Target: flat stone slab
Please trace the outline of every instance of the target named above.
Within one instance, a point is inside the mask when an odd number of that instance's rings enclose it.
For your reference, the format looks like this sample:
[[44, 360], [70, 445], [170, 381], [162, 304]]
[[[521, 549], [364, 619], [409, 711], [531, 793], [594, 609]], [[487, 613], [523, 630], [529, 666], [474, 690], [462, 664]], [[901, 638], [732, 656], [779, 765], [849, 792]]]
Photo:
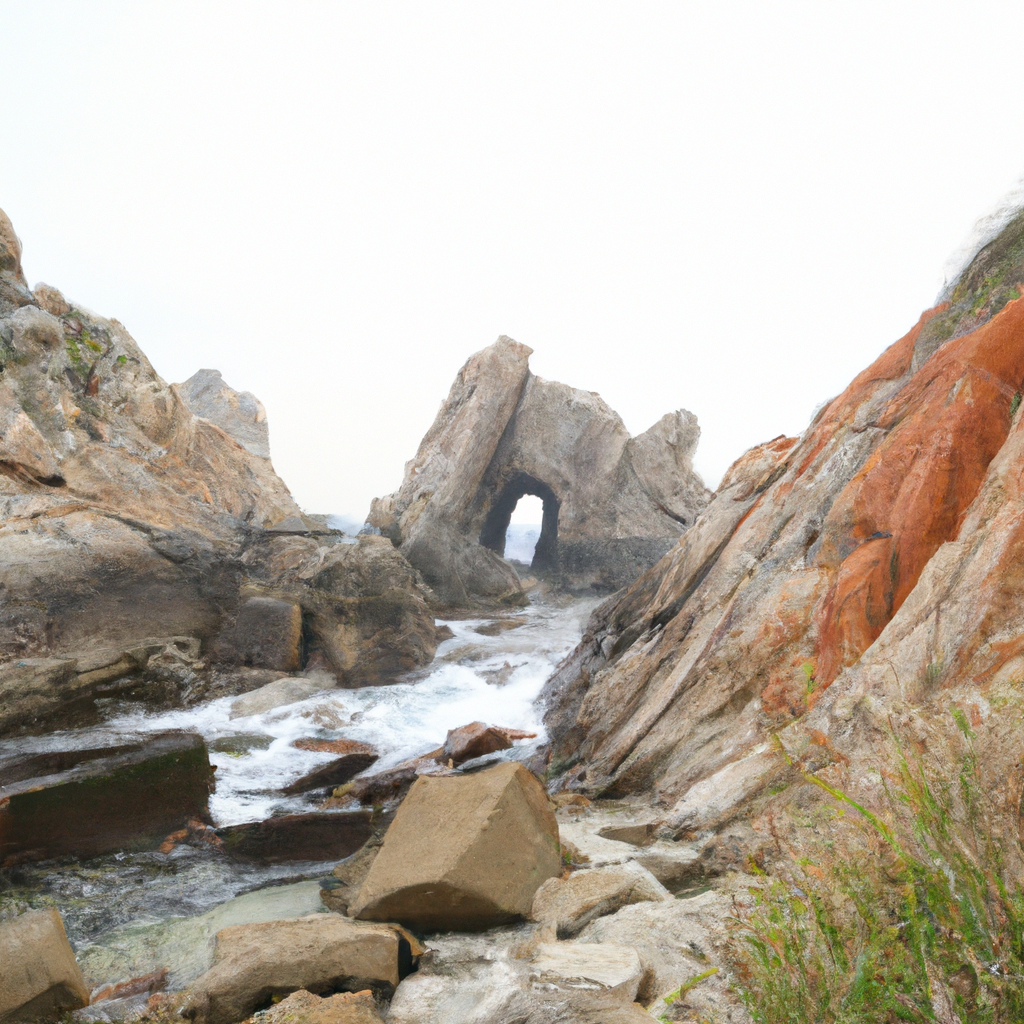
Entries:
[[353, 752], [341, 756], [305, 775], [282, 789], [285, 795], [296, 795], [314, 790], [331, 788], [344, 784], [374, 764], [378, 759], [377, 753]]
[[628, 946], [606, 943], [570, 941], [540, 944], [534, 957], [530, 976], [534, 984], [546, 984], [562, 989], [568, 988], [613, 990], [626, 1002], [634, 1002], [643, 974], [643, 968], [636, 949]]
[[64, 856], [88, 858], [115, 851], [155, 849], [171, 833], [181, 828], [191, 817], [208, 823], [208, 803], [213, 773], [202, 736], [193, 733], [171, 731], [149, 735], [136, 744], [49, 755], [32, 755], [20, 772], [16, 761], [11, 766], [14, 779], [33, 768], [61, 768], [50, 775], [23, 777], [0, 788], [0, 866]]
[[226, 853], [233, 857], [267, 863], [295, 861], [323, 861], [343, 859], [358, 851], [372, 835], [371, 814], [368, 810], [349, 813], [310, 813], [278, 816], [261, 821], [223, 827], [217, 830]]

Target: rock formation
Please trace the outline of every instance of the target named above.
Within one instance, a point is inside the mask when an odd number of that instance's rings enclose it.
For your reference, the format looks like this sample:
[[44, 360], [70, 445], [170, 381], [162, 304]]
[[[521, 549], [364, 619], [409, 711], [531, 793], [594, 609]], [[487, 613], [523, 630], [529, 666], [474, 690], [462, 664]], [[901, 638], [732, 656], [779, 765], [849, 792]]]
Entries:
[[393, 671], [429, 661], [436, 646], [428, 592], [402, 557], [385, 542], [341, 545], [339, 535], [305, 518], [270, 463], [265, 415], [257, 400], [229, 389], [215, 371], [201, 371], [183, 385], [165, 384], [122, 325], [72, 305], [52, 286], [28, 288], [21, 266], [21, 246], [6, 215], [0, 217], [0, 690], [13, 670], [19, 687], [26, 670], [14, 663], [43, 656], [64, 662], [47, 676], [45, 700], [0, 727], [43, 725], [64, 691], [84, 699], [119, 678], [142, 672], [182, 637], [196, 648], [163, 668], [194, 677], [203, 663], [217, 662], [296, 672], [312, 660], [347, 683], [380, 681]]
[[695, 417], [684, 409], [667, 415], [642, 435], [631, 439], [620, 418], [598, 395], [535, 377], [527, 366], [531, 349], [505, 337], [470, 358], [461, 370], [395, 494], [374, 501], [367, 521], [393, 542], [444, 602], [459, 605], [517, 595], [521, 587], [514, 569], [501, 558], [511, 514], [522, 495], [536, 495], [544, 501], [543, 526], [531, 566], [551, 572], [569, 587], [616, 590], [655, 562], [691, 524], [710, 497], [691, 465], [700, 432]]
[[[582, 643], [549, 683], [547, 725], [553, 741], [553, 768], [564, 784], [614, 796], [652, 790], [673, 835], [698, 833], [753, 811], [775, 786], [793, 781], [794, 765], [822, 769], [833, 785], [840, 780], [871, 807], [880, 796], [867, 777], [899, 763], [898, 742], [925, 754], [938, 769], [961, 759], [963, 736], [949, 708], [959, 709], [975, 736], [985, 784], [1015, 807], [1021, 754], [1019, 684], [1024, 658], [1020, 568], [1024, 526], [1024, 422], [1019, 412], [1024, 379], [1024, 300], [1016, 297], [1024, 276], [1024, 217], [1018, 217], [969, 266], [951, 294], [822, 409], [801, 438], [778, 438], [744, 454], [728, 472], [713, 501], [673, 550], [625, 591], [595, 610]], [[779, 804], [806, 799], [805, 787], [793, 787], [771, 804], [779, 815]]]

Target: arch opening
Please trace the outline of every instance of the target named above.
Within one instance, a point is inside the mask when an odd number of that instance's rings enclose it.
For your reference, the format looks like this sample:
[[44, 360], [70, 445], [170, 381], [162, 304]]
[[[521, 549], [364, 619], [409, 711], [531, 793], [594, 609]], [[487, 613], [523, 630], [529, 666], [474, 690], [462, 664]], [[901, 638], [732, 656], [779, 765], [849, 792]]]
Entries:
[[558, 567], [558, 552], [557, 543], [559, 500], [548, 485], [525, 473], [520, 473], [507, 483], [490, 509], [480, 535], [479, 544], [505, 557], [506, 538], [513, 512], [520, 499], [526, 495], [533, 495], [541, 499], [543, 506], [541, 529], [530, 566], [535, 571], [555, 571]]

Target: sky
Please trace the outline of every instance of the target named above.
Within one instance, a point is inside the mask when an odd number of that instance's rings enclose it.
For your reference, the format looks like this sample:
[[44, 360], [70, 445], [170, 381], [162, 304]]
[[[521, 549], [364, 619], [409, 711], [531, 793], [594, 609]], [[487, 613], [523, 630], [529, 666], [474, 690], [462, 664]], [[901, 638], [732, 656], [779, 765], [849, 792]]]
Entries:
[[254, 392], [267, 407], [274, 464], [304, 510], [363, 516], [373, 497], [393, 491], [464, 359], [505, 333], [530, 346], [534, 373], [601, 394], [635, 435], [680, 406], [697, 414], [703, 433], [694, 464], [711, 487], [744, 449], [772, 437], [802, 432], [815, 409], [914, 324], [941, 291], [947, 258], [1023, 173], [1024, 5], [1007, 3], [574, 2], [276, 3], [0, 0], [4, 87], [0, 94], [0, 201], [22, 240], [29, 284], [46, 281], [86, 308], [123, 322], [166, 380], [181, 382], [202, 366], [218, 368], [233, 387]]

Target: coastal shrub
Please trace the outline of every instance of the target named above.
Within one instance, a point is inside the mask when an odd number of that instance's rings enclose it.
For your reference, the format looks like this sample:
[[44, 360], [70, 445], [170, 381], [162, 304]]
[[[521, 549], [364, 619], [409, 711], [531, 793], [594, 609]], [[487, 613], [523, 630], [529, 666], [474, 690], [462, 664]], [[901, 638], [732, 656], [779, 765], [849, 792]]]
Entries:
[[995, 807], [981, 784], [973, 733], [963, 711], [951, 709], [963, 741], [964, 755], [953, 778], [929, 778], [920, 759], [912, 763], [893, 736], [898, 756], [891, 781], [883, 780], [889, 806], [885, 820], [811, 774], [804, 777], [827, 793], [826, 808], [839, 827], [800, 859], [789, 875], [764, 876], [734, 920], [736, 962], [741, 992], [753, 1019], [761, 1024], [864, 1024], [895, 1021], [959, 1021], [977, 1024], [1024, 1022], [1024, 898], [1008, 864], [1022, 851], [1015, 829], [1010, 840], [1000, 839]]

